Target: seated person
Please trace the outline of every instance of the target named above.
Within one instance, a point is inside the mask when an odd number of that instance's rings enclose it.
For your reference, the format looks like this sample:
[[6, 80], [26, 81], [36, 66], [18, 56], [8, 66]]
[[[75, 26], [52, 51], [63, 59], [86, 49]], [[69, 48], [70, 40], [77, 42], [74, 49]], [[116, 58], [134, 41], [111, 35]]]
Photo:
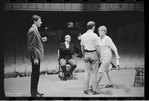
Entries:
[[[78, 58], [82, 58], [83, 56], [81, 50], [81, 45], [79, 48], [74, 45], [73, 44], [75, 52], [75, 53], [79, 55], [77, 55]], [[60, 43], [63, 42], [65, 42], [65, 35], [62, 34], [60, 39]], [[78, 39], [80, 42], [81, 38], [80, 40], [81, 34], [79, 34]]]
[[[76, 62], [73, 58], [72, 56], [75, 52], [74, 47], [74, 45], [69, 42], [71, 42], [71, 38], [70, 35], [65, 35], [65, 42], [61, 42], [60, 44], [59, 51], [60, 49], [59, 63], [61, 67], [63, 72], [64, 72], [64, 79], [63, 77], [64, 80], [71, 79], [72, 79], [72, 74], [74, 70], [76, 67]], [[71, 67], [69, 71], [66, 70], [66, 63], [69, 63]]]

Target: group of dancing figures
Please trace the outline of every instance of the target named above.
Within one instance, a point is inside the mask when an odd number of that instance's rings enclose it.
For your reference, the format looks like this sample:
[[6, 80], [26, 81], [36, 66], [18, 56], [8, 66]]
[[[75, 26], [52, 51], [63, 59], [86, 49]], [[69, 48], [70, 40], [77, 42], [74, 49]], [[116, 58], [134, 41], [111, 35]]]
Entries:
[[[101, 80], [103, 76], [103, 74], [105, 71], [109, 80], [109, 84], [105, 86], [109, 87], [113, 87], [114, 86], [109, 72], [110, 68], [110, 65], [112, 61], [112, 59], [114, 56], [116, 61], [120, 58], [118, 54], [117, 49], [111, 38], [107, 35], [107, 30], [106, 26], [103, 25], [98, 28], [99, 37], [95, 32], [94, 34], [95, 26], [95, 22], [90, 20], [87, 24], [87, 31], [83, 34], [78, 37], [79, 40], [80, 38], [81, 51], [80, 49], [85, 64], [84, 68], [85, 70], [84, 89], [83, 93], [88, 94], [89, 94], [89, 91], [91, 91], [93, 95], [100, 94], [100, 92], [97, 87]], [[32, 25], [27, 34], [27, 58], [29, 58], [32, 64], [31, 84], [31, 90], [30, 88], [31, 96], [32, 97], [41, 97], [45, 94], [39, 93], [37, 89], [38, 87], [39, 75], [40, 67], [40, 63], [43, 58], [44, 54], [44, 47], [43, 42], [47, 41], [47, 37], [42, 38], [38, 30], [38, 29], [41, 25], [42, 24], [41, 17], [37, 15], [33, 15], [32, 18]], [[73, 75], [73, 72], [77, 66], [77, 64], [75, 60], [72, 56], [75, 52], [75, 47], [71, 42], [71, 36], [67, 33], [64, 38], [64, 42], [60, 42], [59, 49], [59, 53], [60, 53], [58, 61], [60, 66], [61, 67], [64, 74], [63, 78], [65, 81], [73, 78], [72, 73]], [[69, 71], [67, 71], [66, 66], [67, 63], [69, 63], [71, 67]], [[90, 79], [92, 80], [92, 90], [90, 90]], [[91, 79], [91, 73], [93, 77]], [[114, 65], [117, 66], [118, 64]]]

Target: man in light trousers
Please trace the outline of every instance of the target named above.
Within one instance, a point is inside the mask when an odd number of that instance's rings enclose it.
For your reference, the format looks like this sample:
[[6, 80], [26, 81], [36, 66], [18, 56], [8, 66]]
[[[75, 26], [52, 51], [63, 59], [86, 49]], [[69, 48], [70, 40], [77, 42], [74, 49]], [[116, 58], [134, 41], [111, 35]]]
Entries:
[[97, 77], [99, 64], [100, 60], [99, 62], [100, 58], [100, 50], [98, 40], [98, 36], [95, 32], [94, 34], [95, 26], [95, 22], [91, 21], [90, 20], [87, 24], [87, 29], [88, 29], [86, 33], [84, 33], [81, 37], [81, 50], [84, 58], [85, 66], [85, 74], [84, 89], [84, 93], [87, 94], [89, 93], [89, 85], [91, 70], [93, 74], [93, 81], [92, 79], [93, 83], [92, 81], [93, 89], [92, 94], [95, 95], [100, 93], [97, 89]]

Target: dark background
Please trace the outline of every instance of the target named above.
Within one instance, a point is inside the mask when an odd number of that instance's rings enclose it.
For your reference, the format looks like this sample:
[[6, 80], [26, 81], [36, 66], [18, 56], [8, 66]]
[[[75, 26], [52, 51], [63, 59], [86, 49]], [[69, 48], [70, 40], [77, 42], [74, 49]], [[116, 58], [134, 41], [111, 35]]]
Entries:
[[4, 13], [4, 17], [3, 22], [5, 27], [4, 28], [5, 31], [18, 31], [22, 30], [27, 31], [31, 24], [31, 16], [35, 14], [39, 15], [42, 17], [42, 21], [43, 23], [40, 29], [43, 30], [46, 24], [50, 24], [51, 26], [51, 28], [66, 28], [66, 24], [65, 26], [64, 24], [70, 21], [73, 22], [83, 22], [87, 23], [88, 21], [92, 20], [96, 22], [96, 26], [102, 25], [103, 24], [107, 26], [109, 30], [113, 30], [117, 28], [117, 27], [124, 26], [130, 24], [131, 24], [144, 20], [144, 12], [136, 11], [101, 11], [83, 12], [62, 12], [56, 11], [58, 12], [49, 11], [51, 12], [43, 11], [5, 11]]

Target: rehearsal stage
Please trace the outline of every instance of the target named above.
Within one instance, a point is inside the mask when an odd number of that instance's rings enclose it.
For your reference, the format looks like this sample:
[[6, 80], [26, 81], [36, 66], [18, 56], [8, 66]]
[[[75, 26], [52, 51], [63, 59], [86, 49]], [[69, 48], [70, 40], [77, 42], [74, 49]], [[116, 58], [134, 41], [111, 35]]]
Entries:
[[[44, 97], [144, 97], [144, 86], [139, 86], [134, 87], [134, 80], [136, 71], [135, 68], [144, 66], [145, 48], [144, 37], [145, 33], [144, 28], [144, 12], [132, 11], [123, 11], [91, 12], [48, 12], [14, 11], [7, 11], [4, 15], [3, 20], [5, 25], [4, 30], [5, 30], [4, 37], [4, 88], [6, 97], [30, 97], [30, 83], [31, 63], [26, 57], [26, 52], [27, 32], [30, 26], [30, 19], [33, 14], [37, 14], [41, 16], [43, 24], [39, 30], [42, 36], [46, 36], [48, 41], [44, 43], [45, 56], [43, 60], [41, 61], [40, 72], [48, 71], [52, 75], [48, 75], [41, 74], [39, 81], [39, 90], [37, 91], [44, 93]], [[108, 30], [107, 36], [110, 36], [113, 41], [118, 49], [118, 52], [120, 56], [120, 70], [111, 70], [111, 72], [115, 86], [114, 88], [102, 88], [104, 84], [108, 84], [108, 80], [105, 74], [104, 75], [101, 82], [98, 87], [102, 93], [97, 95], [91, 95], [93, 94], [86, 95], [83, 93], [84, 71], [84, 63], [83, 58], [78, 58], [76, 52], [73, 57], [77, 62], [77, 68], [75, 69], [74, 78], [73, 80], [61, 81], [56, 73], [58, 70], [58, 60], [57, 51], [59, 47], [60, 35], [70, 33], [72, 40], [72, 44], [73, 44], [80, 49], [80, 43], [77, 38], [80, 33], [83, 34], [86, 30], [86, 23], [91, 20], [96, 21], [96, 28], [95, 33], [98, 33], [98, 27], [102, 25], [106, 25]], [[74, 22], [74, 28], [67, 28], [68, 22]], [[44, 34], [46, 26], [49, 26], [49, 34]], [[24, 77], [21, 75], [16, 75], [20, 73], [24, 73], [28, 74]], [[14, 73], [15, 78], [10, 76]], [[87, 16], [91, 14], [93, 16]], [[53, 71], [56, 74], [52, 74]]]
[[[111, 70], [111, 72], [115, 86], [114, 88], [101, 88], [105, 85], [103, 84], [108, 84], [108, 80], [106, 74], [104, 74], [104, 75], [101, 82], [98, 86], [102, 93], [97, 95], [93, 95], [90, 93], [89, 95], [85, 95], [83, 92], [84, 72], [78, 72], [74, 73], [74, 80], [62, 81], [58, 78], [58, 74], [45, 75], [41, 75], [39, 81], [38, 91], [44, 93], [44, 97], [144, 97], [144, 90], [145, 90], [144, 86], [140, 85], [133, 87], [135, 74], [136, 72], [134, 68], [140, 65], [144, 65], [144, 46], [140, 45], [137, 45], [138, 47], [127, 45], [125, 44], [127, 43], [120, 43], [113, 39], [116, 45], [119, 50], [120, 58], [121, 56], [120, 63], [120, 71], [118, 70]], [[22, 39], [17, 38], [16, 57], [15, 59], [14, 54], [14, 47], [13, 40], [9, 42], [5, 42], [5, 47], [4, 51], [5, 57], [4, 56], [5, 63], [6, 63], [4, 68], [5, 72], [6, 75], [6, 73], [15, 72], [22, 72], [26, 71], [27, 72], [31, 72], [31, 65], [30, 61], [26, 58], [25, 59], [26, 47], [25, 40], [20, 40]], [[26, 76], [28, 77], [5, 78], [4, 81], [4, 85], [6, 97], [29, 97], [30, 95], [30, 76]], [[59, 41], [51, 42], [49, 38], [48, 42], [44, 43], [45, 47], [45, 57], [43, 61], [41, 63], [41, 70], [39, 71], [50, 70], [56, 70], [58, 69], [57, 56], [57, 52], [59, 44]], [[77, 66], [76, 71], [79, 70], [83, 70], [84, 68], [84, 63], [83, 58], [78, 58], [76, 53], [74, 57], [77, 61]], [[77, 39], [77, 35], [72, 38], [74, 44], [78, 47], [79, 47], [79, 43]], [[23, 45], [21, 47], [23, 55], [23, 59], [20, 51], [19, 44]], [[24, 43], [25, 44], [21, 44], [21, 42]], [[9, 52], [9, 57], [8, 55]], [[24, 58], [24, 63], [23, 61]]]

